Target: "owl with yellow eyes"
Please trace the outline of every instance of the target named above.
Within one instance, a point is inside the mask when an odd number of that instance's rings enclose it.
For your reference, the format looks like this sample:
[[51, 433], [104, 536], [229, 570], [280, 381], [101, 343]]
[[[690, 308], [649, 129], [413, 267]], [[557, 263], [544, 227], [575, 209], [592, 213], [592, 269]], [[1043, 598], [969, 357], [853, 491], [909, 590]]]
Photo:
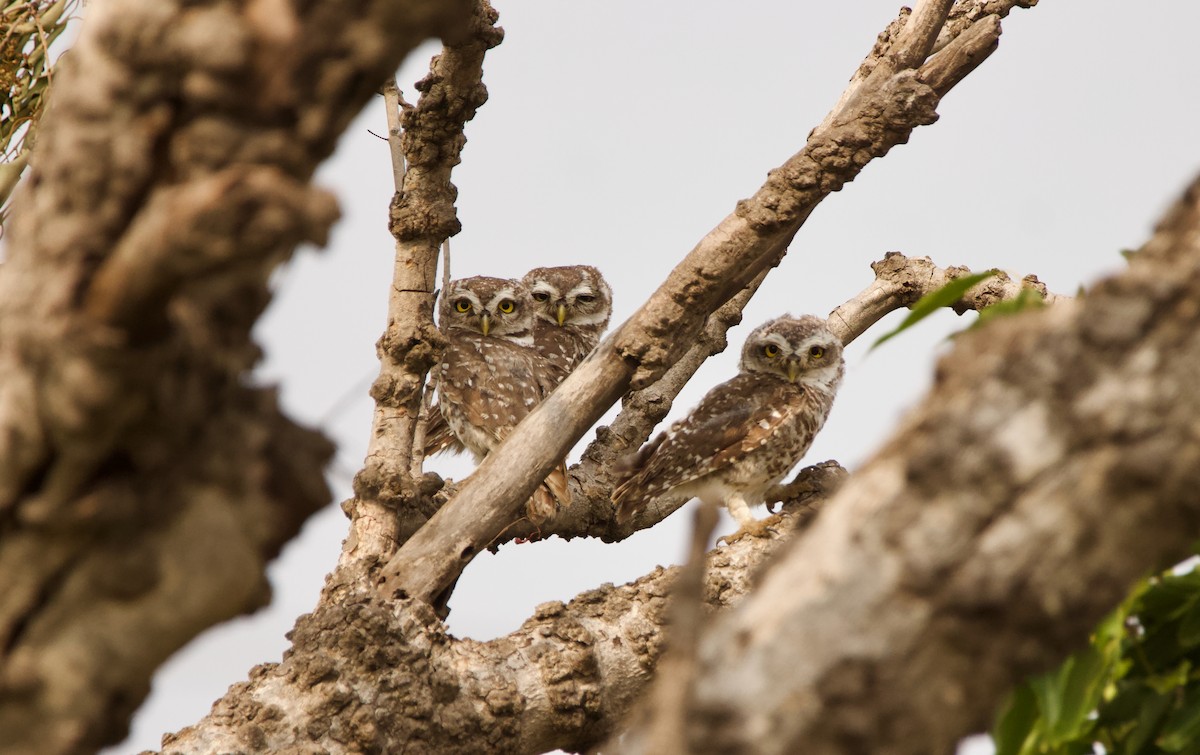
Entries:
[[[437, 369], [440, 413], [458, 441], [479, 461], [495, 449], [526, 415], [550, 393], [561, 379], [554, 367], [533, 346], [533, 313], [527, 289], [517, 280], [479, 276], [451, 281], [442, 297], [439, 322], [448, 343]], [[535, 523], [544, 520], [569, 501], [565, 463], [558, 464], [527, 505], [527, 514]]]
[[619, 524], [661, 497], [681, 499], [699, 498], [707, 503], [726, 506], [741, 528], [739, 534], [763, 535], [767, 525], [754, 517], [749, 508], [762, 502], [768, 490], [780, 482], [808, 450], [827, 417], [844, 372], [843, 345], [820, 317], [783, 315], [762, 325], [749, 334], [741, 355], [739, 374], [709, 391], [685, 418], [676, 422], [641, 449], [626, 467], [624, 478], [611, 494]]

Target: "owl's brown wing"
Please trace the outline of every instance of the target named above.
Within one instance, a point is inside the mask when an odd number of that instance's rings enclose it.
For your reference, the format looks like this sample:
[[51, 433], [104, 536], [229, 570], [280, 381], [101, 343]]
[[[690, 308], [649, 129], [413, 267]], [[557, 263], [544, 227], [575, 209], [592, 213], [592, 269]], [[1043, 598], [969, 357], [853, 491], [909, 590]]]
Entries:
[[440, 404], [431, 405], [426, 424], [424, 447], [424, 456], [428, 457], [444, 452], [461, 453], [466, 449], [453, 433], [443, 415]]
[[675, 423], [638, 454], [629, 478], [614, 490], [612, 499], [617, 505], [617, 520], [623, 523], [648, 501], [675, 487], [694, 481], [721, 469], [754, 450], [767, 444], [781, 426], [794, 421], [797, 415], [805, 411], [806, 402], [803, 389], [771, 375], [743, 373], [713, 388], [687, 417]]

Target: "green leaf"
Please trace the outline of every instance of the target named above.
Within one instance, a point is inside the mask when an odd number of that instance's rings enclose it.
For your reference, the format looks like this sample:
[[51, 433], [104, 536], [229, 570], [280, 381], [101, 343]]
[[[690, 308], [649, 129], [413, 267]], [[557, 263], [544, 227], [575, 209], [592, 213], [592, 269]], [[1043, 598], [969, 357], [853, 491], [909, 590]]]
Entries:
[[1038, 716], [1038, 708], [1037, 701], [1028, 684], [1022, 684], [1014, 690], [1005, 706], [993, 731], [993, 737], [997, 755], [1020, 755], [1031, 735]]
[[1124, 747], [1118, 751], [1129, 755], [1136, 755], [1148, 744], [1152, 741], [1159, 728], [1159, 724], [1171, 702], [1170, 698], [1165, 696], [1152, 696], [1142, 708], [1139, 716], [1137, 725], [1124, 741]]
[[1106, 664], [1101, 656], [1095, 649], [1089, 647], [1072, 656], [1059, 674], [1060, 704], [1058, 719], [1048, 733], [1052, 741], [1059, 743], [1079, 738], [1092, 730], [1095, 721], [1090, 716], [1099, 704], [1105, 681]]
[[875, 341], [871, 348], [872, 350], [924, 319], [937, 310], [955, 303], [973, 286], [997, 274], [994, 270], [954, 279], [942, 287], [923, 296], [910, 308], [910, 312], [897, 328], [885, 334]]
[[1177, 639], [1182, 646], [1189, 649], [1200, 643], [1200, 599], [1194, 599], [1181, 617], [1177, 633]]
[[1156, 742], [1159, 747], [1168, 752], [1180, 752], [1200, 740], [1200, 688], [1193, 688], [1185, 697], [1183, 704], [1180, 709], [1174, 711], [1163, 727], [1162, 732]]
[[979, 316], [970, 328], [977, 328], [997, 317], [1015, 314], [1022, 311], [1044, 307], [1044, 299], [1040, 293], [1034, 289], [1024, 288], [1016, 296], [1010, 299], [1002, 300], [979, 311]]

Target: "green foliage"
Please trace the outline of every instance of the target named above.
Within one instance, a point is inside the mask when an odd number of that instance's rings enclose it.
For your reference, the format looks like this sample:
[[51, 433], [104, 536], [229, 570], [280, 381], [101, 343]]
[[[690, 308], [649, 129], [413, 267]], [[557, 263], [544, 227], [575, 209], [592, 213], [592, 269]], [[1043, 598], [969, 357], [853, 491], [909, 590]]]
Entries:
[[1059, 669], [1027, 682], [1015, 690], [1001, 712], [993, 733], [999, 755], [1074, 755], [1078, 753], [1106, 752], [1115, 755], [1174, 753], [1200, 754], [1200, 573], [1193, 571], [1183, 574], [1169, 573], [1141, 582], [1121, 606], [1094, 630], [1089, 646], [1067, 660]]
[[1019, 312], [1044, 306], [1045, 300], [1038, 291], [1030, 288], [1023, 288], [1015, 298], [1002, 300], [980, 310], [976, 322], [972, 324], [971, 328], [977, 328], [997, 317], [1015, 314]]
[[945, 285], [923, 296], [910, 308], [910, 312], [897, 328], [885, 334], [875, 341], [871, 348], [875, 348], [921, 321], [940, 308], [950, 306], [956, 302], [973, 286], [996, 275], [996, 271], [988, 271], [954, 279]]

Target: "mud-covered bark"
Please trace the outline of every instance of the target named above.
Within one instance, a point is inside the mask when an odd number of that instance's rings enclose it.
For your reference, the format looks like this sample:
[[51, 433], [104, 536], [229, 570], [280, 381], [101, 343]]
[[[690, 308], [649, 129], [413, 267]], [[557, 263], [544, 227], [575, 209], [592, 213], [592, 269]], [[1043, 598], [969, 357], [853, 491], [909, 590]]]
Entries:
[[[256, 667], [249, 681], [233, 687], [202, 722], [165, 739], [164, 753], [283, 752], [534, 753], [560, 748], [577, 752], [603, 740], [622, 720], [649, 680], [663, 647], [668, 596], [679, 569], [660, 569], [624, 586], [603, 585], [566, 603], [543, 603], [518, 631], [486, 643], [452, 638], [429, 606], [419, 601], [387, 601], [365, 580], [331, 581], [317, 610], [300, 620], [290, 636], [294, 646], [282, 663]], [[766, 539], [739, 543], [708, 554], [703, 596], [709, 610], [734, 604], [748, 593], [755, 568], [769, 558], [783, 540]], [[781, 530], [811, 522], [809, 507], [797, 505]]]
[[[993, 323], [958, 338], [955, 349], [939, 364], [937, 386], [884, 447], [826, 506], [814, 525], [795, 541], [739, 610], [719, 617], [699, 648], [690, 745], [697, 752], [921, 753], [950, 751], [961, 736], [985, 727], [1005, 691], [1030, 673], [1047, 669], [1085, 641], [1088, 632], [1141, 575], [1187, 556], [1200, 526], [1200, 394], [1195, 389], [1200, 359], [1200, 183], [1197, 179], [1122, 275], [1098, 284], [1080, 299]], [[629, 751], [647, 751], [636, 733], [623, 740]]]
[[0, 280], [0, 585], [0, 743], [15, 752], [85, 752], [121, 739], [157, 665], [203, 629], [266, 602], [265, 564], [330, 495], [320, 472], [332, 449], [321, 436], [282, 417], [273, 390], [253, 386], [247, 375], [260, 354], [248, 333], [269, 299], [268, 275], [301, 242], [322, 243], [338, 213], [333, 198], [308, 183], [317, 164], [331, 152], [338, 134], [410, 49], [428, 36], [458, 32], [467, 3], [369, 0], [351, 2], [107, 0], [91, 5], [80, 39], [59, 67], [27, 180], [17, 193]]

